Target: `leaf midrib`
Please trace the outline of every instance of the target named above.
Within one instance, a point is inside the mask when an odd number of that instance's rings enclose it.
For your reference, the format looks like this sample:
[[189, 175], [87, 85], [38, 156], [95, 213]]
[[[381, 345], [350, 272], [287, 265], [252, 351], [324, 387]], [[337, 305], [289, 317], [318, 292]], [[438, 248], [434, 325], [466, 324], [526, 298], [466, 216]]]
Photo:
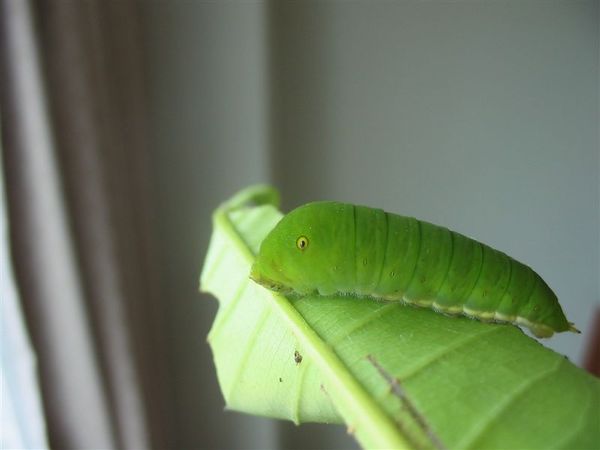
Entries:
[[[340, 410], [340, 414], [345, 415], [354, 412], [359, 417], [366, 436], [377, 440], [377, 446], [391, 448], [410, 449], [411, 447], [388, 415], [381, 406], [376, 403], [337, 355], [308, 324], [297, 310], [285, 297], [275, 293], [270, 293], [271, 307], [279, 312], [304, 349], [311, 356], [313, 361], [321, 371], [332, 383], [330, 390], [337, 390], [341, 401], [346, 404]], [[254, 262], [255, 256], [251, 249], [238, 233], [229, 216], [232, 206], [226, 204], [216, 211], [214, 217], [215, 222], [229, 238], [235, 248], [250, 265]], [[357, 436], [362, 433], [356, 424], [348, 424], [356, 427]]]

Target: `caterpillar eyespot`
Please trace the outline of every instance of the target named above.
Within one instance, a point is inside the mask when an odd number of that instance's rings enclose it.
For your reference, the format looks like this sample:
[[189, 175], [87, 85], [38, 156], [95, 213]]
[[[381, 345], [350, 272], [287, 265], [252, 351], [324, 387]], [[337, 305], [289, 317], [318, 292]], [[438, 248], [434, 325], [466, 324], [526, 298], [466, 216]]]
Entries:
[[[530, 268], [501, 252], [449, 229], [410, 217], [406, 217], [367, 207], [335, 202], [313, 202], [300, 207], [285, 215], [263, 241], [251, 272], [251, 278], [260, 284], [275, 291], [300, 295], [354, 295], [379, 300], [400, 302], [429, 308], [446, 315], [461, 315], [484, 321], [506, 322], [527, 327], [538, 337], [550, 337], [556, 332], [580, 332], [566, 318], [554, 293], [538, 274]], [[306, 232], [311, 231], [311, 252], [304, 252], [309, 244]], [[295, 249], [290, 251], [289, 240], [295, 238]]]
[[298, 249], [303, 250], [305, 250], [308, 246], [308, 238], [307, 238], [304, 236], [300, 236], [296, 241], [296, 245]]

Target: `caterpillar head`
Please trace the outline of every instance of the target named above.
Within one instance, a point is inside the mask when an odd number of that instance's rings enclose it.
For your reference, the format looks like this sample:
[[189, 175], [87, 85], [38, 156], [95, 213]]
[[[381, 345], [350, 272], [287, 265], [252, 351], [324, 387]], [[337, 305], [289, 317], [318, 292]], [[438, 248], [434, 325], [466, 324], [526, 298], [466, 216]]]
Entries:
[[286, 214], [262, 242], [259, 253], [251, 271], [250, 278], [271, 290], [282, 292], [294, 292], [303, 296], [317, 291], [321, 294], [334, 292], [326, 292], [332, 283], [332, 279], [339, 268], [339, 260], [344, 261], [345, 255], [341, 255], [339, 249], [340, 241], [345, 237], [339, 235], [341, 213], [348, 210], [352, 206], [331, 202], [315, 202], [300, 207]]

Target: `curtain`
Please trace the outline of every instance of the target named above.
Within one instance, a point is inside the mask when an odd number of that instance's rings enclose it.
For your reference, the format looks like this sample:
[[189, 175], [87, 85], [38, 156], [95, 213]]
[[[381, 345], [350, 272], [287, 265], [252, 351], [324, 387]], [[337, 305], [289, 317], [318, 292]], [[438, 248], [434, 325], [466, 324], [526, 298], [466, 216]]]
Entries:
[[3, 155], [10, 225], [11, 250], [28, 329], [38, 358], [38, 372], [51, 447], [62, 448], [137, 448], [165, 447], [165, 404], [168, 398], [162, 380], [164, 363], [155, 271], [152, 266], [151, 219], [146, 195], [145, 128], [142, 74], [135, 2], [8, 0], [2, 3], [2, 39], [1, 43]]
[[2, 165], [0, 159], [0, 394], [1, 398], [0, 419], [0, 448], [7, 449], [43, 449], [47, 447], [45, 423], [41, 407], [36, 359], [26, 329], [14, 278], [13, 268], [9, 252], [9, 239]]

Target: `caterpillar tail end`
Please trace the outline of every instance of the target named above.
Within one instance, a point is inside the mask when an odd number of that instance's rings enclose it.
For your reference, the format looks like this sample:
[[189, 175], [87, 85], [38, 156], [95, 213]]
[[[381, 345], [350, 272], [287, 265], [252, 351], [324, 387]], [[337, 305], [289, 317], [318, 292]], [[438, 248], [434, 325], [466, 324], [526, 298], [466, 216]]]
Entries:
[[569, 326], [568, 331], [573, 332], [579, 334], [581, 334], [581, 331], [575, 327], [574, 323], [573, 322], [569, 322], [568, 324]]

